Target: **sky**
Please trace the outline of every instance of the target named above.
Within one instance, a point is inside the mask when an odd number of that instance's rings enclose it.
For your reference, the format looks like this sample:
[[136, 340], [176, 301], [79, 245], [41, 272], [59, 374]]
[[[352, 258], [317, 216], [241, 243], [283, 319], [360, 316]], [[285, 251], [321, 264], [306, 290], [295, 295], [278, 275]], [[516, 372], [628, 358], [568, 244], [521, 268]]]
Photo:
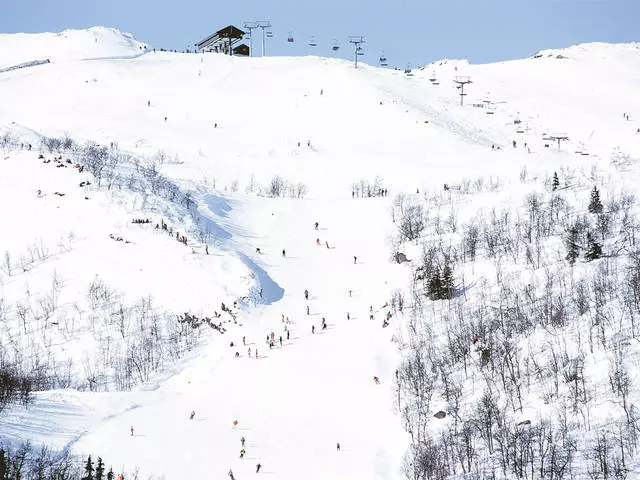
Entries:
[[[347, 43], [349, 35], [362, 35], [365, 39], [363, 61], [375, 65], [383, 51], [391, 66], [416, 66], [445, 58], [466, 58], [476, 64], [527, 57], [541, 49], [563, 47], [591, 41], [616, 42], [640, 41], [637, 22], [640, 17], [640, 0], [326, 0], [319, 2], [292, 0], [246, 0], [242, 2], [197, 0], [0, 0], [0, 33], [59, 31], [102, 25], [132, 33], [137, 39], [158, 48], [183, 50], [222, 27], [232, 23], [240, 28], [245, 21], [268, 20], [272, 23], [273, 38], [267, 40], [267, 55], [313, 55], [352, 58], [354, 49]], [[294, 43], [286, 42], [289, 31], [293, 33]], [[335, 42], [341, 47], [336, 54], [331, 48]], [[318, 47], [309, 46], [311, 37], [315, 38]], [[260, 50], [259, 39], [254, 45], [256, 55]]]

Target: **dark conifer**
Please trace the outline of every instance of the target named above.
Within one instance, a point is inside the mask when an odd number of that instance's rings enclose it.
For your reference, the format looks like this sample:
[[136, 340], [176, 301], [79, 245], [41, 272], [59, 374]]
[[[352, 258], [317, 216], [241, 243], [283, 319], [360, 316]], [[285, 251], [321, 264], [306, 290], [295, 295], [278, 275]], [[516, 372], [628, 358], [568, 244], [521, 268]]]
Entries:
[[591, 193], [591, 198], [590, 203], [588, 207], [588, 212], [595, 214], [600, 214], [603, 210], [603, 206], [600, 199], [599, 192], [595, 185]]

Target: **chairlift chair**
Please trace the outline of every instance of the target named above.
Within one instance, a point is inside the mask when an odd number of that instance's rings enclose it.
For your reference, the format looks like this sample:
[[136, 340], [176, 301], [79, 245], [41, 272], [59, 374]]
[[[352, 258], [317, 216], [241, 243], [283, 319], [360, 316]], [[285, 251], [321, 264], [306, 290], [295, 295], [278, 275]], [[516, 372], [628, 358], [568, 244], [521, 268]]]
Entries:
[[273, 38], [273, 32], [269, 31], [266, 32], [266, 37], [269, 38]]
[[292, 31], [291, 33], [290, 31], [287, 38], [287, 42], [290, 43], [294, 43], [294, 39]]
[[337, 52], [340, 48], [340, 46], [337, 40], [338, 39], [334, 39], [334, 42], [332, 46], [332, 51]]
[[317, 40], [316, 42], [315, 37], [310, 37], [309, 44], [307, 44], [311, 47], [316, 47], [317, 45]]

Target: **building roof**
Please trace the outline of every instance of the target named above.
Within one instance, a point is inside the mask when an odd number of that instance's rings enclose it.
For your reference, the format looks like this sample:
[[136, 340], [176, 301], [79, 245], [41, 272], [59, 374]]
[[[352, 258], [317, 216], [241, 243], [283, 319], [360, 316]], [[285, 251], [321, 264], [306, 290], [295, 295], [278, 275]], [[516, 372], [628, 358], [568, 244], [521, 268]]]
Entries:
[[228, 39], [234, 39], [238, 40], [243, 38], [246, 33], [243, 31], [232, 25], [230, 25], [221, 29], [197, 43], [194, 45], [200, 48], [205, 48], [210, 45], [218, 41], [223, 38]]

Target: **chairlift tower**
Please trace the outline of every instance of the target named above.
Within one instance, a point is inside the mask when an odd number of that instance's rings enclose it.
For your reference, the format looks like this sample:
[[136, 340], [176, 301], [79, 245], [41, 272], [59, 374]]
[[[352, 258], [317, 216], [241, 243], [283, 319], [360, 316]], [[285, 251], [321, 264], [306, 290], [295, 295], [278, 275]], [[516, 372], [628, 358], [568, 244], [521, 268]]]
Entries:
[[261, 28], [262, 30], [262, 55], [264, 58], [265, 54], [265, 30], [271, 28], [272, 26], [270, 22], [268, 21], [257, 21], [256, 24], [257, 24], [257, 28]]
[[250, 41], [250, 56], [253, 57], [253, 35], [252, 31], [255, 29], [259, 28], [257, 22], [243, 22], [243, 27], [249, 31]]
[[366, 42], [365, 41], [363, 36], [350, 36], [349, 39], [349, 43], [350, 43], [355, 46], [354, 47], [354, 64], [356, 69], [357, 69], [358, 63], [358, 56], [362, 55], [362, 49], [361, 45]]
[[460, 91], [460, 104], [462, 107], [463, 103], [463, 100], [465, 95], [464, 90], [465, 85], [471, 84], [472, 82], [469, 76], [455, 76], [454, 81], [457, 85], [457, 87]]
[[558, 150], [560, 150], [562, 141], [568, 141], [569, 139], [568, 135], [564, 134], [554, 134], [549, 137], [550, 140], [557, 141], [558, 143]]

